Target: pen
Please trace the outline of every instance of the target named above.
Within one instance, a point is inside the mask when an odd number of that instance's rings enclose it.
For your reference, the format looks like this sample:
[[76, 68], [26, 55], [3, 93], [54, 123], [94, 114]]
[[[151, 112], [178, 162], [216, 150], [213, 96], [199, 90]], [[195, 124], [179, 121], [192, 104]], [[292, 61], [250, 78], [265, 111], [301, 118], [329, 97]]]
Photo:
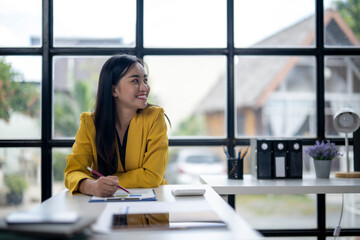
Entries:
[[[100, 177], [104, 177], [102, 174], [96, 171], [90, 167], [87, 167], [87, 169], [96, 175]], [[129, 191], [119, 185], [118, 184], [118, 188], [119, 188], [128, 193], [131, 194]]]
[[225, 153], [228, 159], [230, 159], [231, 158], [228, 152], [225, 147], [224, 145], [223, 147], [224, 153]]
[[246, 152], [245, 150], [241, 157], [241, 159], [243, 159], [247, 153], [249, 149], [249, 147], [247, 147]]

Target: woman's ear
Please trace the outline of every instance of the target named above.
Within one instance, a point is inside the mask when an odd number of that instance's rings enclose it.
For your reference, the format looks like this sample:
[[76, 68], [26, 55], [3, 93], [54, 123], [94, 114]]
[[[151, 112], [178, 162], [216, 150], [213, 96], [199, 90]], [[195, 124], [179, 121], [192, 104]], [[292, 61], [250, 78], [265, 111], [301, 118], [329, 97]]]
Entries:
[[116, 89], [115, 86], [112, 86], [112, 93], [113, 97], [117, 97]]

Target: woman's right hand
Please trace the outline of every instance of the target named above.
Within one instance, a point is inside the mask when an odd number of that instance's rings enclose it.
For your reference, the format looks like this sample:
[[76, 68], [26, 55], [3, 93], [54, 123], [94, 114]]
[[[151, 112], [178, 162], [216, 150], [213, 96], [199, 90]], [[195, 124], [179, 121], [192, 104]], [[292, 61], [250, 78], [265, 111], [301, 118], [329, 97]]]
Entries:
[[82, 193], [100, 197], [107, 197], [111, 196], [115, 193], [118, 188], [118, 178], [115, 176], [107, 176], [105, 177], [101, 177], [95, 180], [91, 179], [86, 179], [82, 180], [79, 187], [79, 191]]
[[118, 178], [115, 176], [107, 176], [105, 177], [101, 177], [96, 180], [95, 180], [93, 188], [94, 196], [105, 197], [111, 196], [115, 193], [118, 188]]

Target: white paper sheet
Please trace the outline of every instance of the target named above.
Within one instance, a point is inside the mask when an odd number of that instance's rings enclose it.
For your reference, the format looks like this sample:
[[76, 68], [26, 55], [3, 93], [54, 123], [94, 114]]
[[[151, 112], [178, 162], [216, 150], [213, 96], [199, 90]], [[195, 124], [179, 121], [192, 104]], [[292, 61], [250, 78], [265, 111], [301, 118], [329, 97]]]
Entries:
[[152, 200], [156, 200], [156, 196], [154, 190], [152, 189], [127, 189], [129, 190], [131, 194], [129, 194], [120, 189], [115, 192], [113, 196], [109, 197], [100, 197], [92, 196], [90, 200], [90, 202], [109, 201], [135, 201]]

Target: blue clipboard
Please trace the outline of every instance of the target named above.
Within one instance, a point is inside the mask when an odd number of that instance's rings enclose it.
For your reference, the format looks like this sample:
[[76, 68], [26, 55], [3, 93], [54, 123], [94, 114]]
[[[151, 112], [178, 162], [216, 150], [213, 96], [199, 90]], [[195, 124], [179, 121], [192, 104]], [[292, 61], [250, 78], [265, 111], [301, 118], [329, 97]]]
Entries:
[[154, 189], [129, 189], [129, 191], [133, 194], [123, 194], [123, 192], [122, 191], [120, 195], [117, 190], [117, 192], [113, 195], [115, 196], [107, 197], [100, 197], [92, 196], [89, 201], [90, 202], [124, 202], [145, 201], [157, 201], [157, 198]]

